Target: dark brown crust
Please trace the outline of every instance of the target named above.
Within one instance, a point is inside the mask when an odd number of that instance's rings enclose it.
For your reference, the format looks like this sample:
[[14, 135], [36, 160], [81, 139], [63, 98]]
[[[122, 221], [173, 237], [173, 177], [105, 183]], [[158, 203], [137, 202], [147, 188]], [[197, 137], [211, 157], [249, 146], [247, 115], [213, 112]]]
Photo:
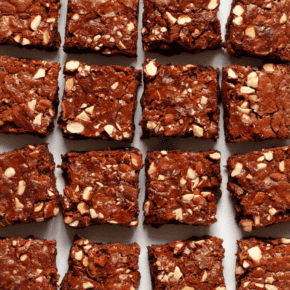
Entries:
[[[143, 118], [140, 122], [143, 132], [142, 139], [161, 136], [180, 137], [194, 137], [204, 139], [218, 139], [219, 135], [219, 109], [217, 105], [219, 97], [219, 68], [206, 67], [191, 65], [184, 66], [176, 65], [162, 65], [147, 57], [143, 65], [144, 71], [144, 79], [145, 89], [140, 102], [143, 110]], [[153, 64], [156, 68], [156, 74], [153, 76], [146, 70]], [[169, 84], [164, 82], [168, 79], [172, 81]], [[202, 129], [201, 133], [195, 129]]]
[[[187, 1], [188, 2], [171, 1], [170, 6], [167, 1], [145, 0], [144, 5], [142, 37], [143, 47], [144, 51], [156, 52], [167, 55], [179, 54], [182, 52], [196, 53], [200, 51], [217, 49], [221, 48], [222, 43], [220, 23], [217, 17], [217, 13], [219, 8], [219, 0], [214, 9], [207, 9], [211, 0], [203, 1], [202, 0], [193, 2]], [[190, 18], [190, 22], [185, 24], [179, 24], [179, 16], [185, 16]], [[167, 16], [166, 12], [171, 14], [171, 16]], [[175, 20], [170, 20], [170, 18]]]
[[[126, 1], [116, 0], [111, 0], [98, 3], [94, 1], [78, 1], [78, 3], [73, 5], [72, 0], [68, 0], [68, 5], [66, 27], [66, 35], [64, 47], [64, 51], [68, 53], [98, 53], [106, 56], [121, 55], [128, 57], [137, 57], [137, 45], [138, 33], [137, 29], [139, 9], [139, 0], [130, 0]], [[71, 18], [76, 15], [79, 15], [77, 21]], [[77, 37], [72, 33], [76, 32], [83, 37]], [[116, 20], [112, 20], [114, 15], [119, 18]], [[80, 25], [76, 23], [80, 21]], [[126, 28], [130, 26], [130, 30]], [[131, 22], [134, 26], [131, 27]], [[94, 40], [96, 36], [98, 39]], [[111, 39], [115, 41], [110, 41]]]
[[[58, 122], [65, 138], [78, 140], [91, 138], [107, 140], [115, 140], [124, 141], [130, 143], [133, 141], [135, 130], [134, 117], [137, 105], [137, 90], [141, 80], [141, 70], [138, 70], [133, 67], [126, 67], [115, 65], [102, 67], [96, 66], [88, 66], [77, 61], [70, 61], [66, 63], [64, 70], [67, 85], [73, 79], [73, 86], [70, 90], [66, 84], [62, 103], [62, 110]], [[79, 133], [73, 133], [68, 130], [67, 126], [72, 123], [78, 123], [85, 128]], [[78, 119], [77, 115], [85, 113], [88, 120]], [[78, 66], [71, 70], [67, 67], [72, 63], [78, 63]], [[92, 88], [92, 82], [98, 82], [99, 86], [97, 89]], [[112, 133], [105, 129], [108, 125], [114, 127]], [[94, 107], [92, 113], [85, 111], [90, 107]], [[118, 83], [117, 88], [113, 89], [112, 86]], [[103, 122], [103, 118], [106, 118], [106, 123]], [[88, 106], [80, 108], [84, 104]]]
[[[218, 151], [213, 151], [196, 153], [191, 151], [184, 151], [176, 150], [174, 151], [155, 151], [147, 153], [145, 164], [146, 180], [146, 192], [145, 200], [143, 205], [145, 218], [144, 223], [157, 228], [165, 224], [179, 224], [202, 225], [210, 225], [216, 222], [216, 205], [222, 194], [220, 187], [222, 178], [220, 174], [220, 159], [214, 160], [208, 156], [214, 153], [220, 154]], [[195, 180], [187, 177], [187, 171], [190, 167], [196, 173], [195, 167], [198, 162], [202, 164], [203, 171], [204, 167], [204, 161], [208, 170], [212, 172], [203, 172], [203, 176], [211, 177], [205, 180], [200, 179], [195, 187]], [[156, 160], [161, 156], [165, 157], [169, 155], [172, 158], [176, 158], [173, 163], [170, 159], [168, 166], [165, 161], [159, 161], [162, 165], [155, 170], [153, 178], [150, 178], [148, 171], [152, 163], [156, 164]], [[180, 173], [177, 177], [172, 174], [172, 165], [175, 171], [181, 171], [181, 165], [185, 164], [186, 168], [183, 172], [184, 176]], [[184, 201], [181, 196], [188, 195], [193, 195], [195, 201]], [[160, 173], [165, 176], [164, 189], [163, 188], [162, 181], [158, 183]], [[183, 177], [186, 181], [186, 184], [181, 186], [179, 182]], [[157, 194], [159, 189], [169, 194], [165, 195]], [[188, 154], [192, 155], [193, 160], [188, 159], [183, 155]], [[176, 212], [174, 217], [173, 211], [181, 209], [181, 216]], [[176, 191], [168, 191], [171, 186], [175, 186]], [[157, 207], [158, 200], [154, 200], [159, 198], [159, 202], [164, 203]], [[165, 203], [169, 208], [163, 208]], [[168, 152], [165, 156], [161, 152]], [[197, 214], [202, 210], [204, 214]], [[187, 159], [183, 163], [183, 158]], [[210, 192], [212, 194], [204, 194]]]
[[[83, 152], [71, 152], [62, 156], [63, 161], [62, 168], [66, 186], [65, 192], [62, 198], [63, 212], [66, 223], [73, 227], [82, 228], [93, 225], [110, 224], [117, 224], [129, 227], [138, 226], [138, 216], [139, 212], [138, 199], [140, 189], [138, 188], [139, 172], [143, 166], [142, 158], [142, 154], [138, 149], [132, 148], [122, 148], [110, 150]], [[82, 174], [87, 174], [88, 170], [99, 177], [89, 177], [84, 180], [80, 177], [76, 179], [76, 173], [73, 174], [74, 160], [78, 160], [82, 169]], [[89, 199], [84, 198], [85, 188], [92, 187]], [[79, 205], [84, 203], [87, 210], [83, 213], [80, 212]], [[102, 165], [107, 167], [106, 170], [100, 167], [95, 160], [102, 161]], [[134, 172], [134, 176], [128, 176], [129, 172], [129, 166]], [[105, 199], [106, 206], [101, 206], [102, 199]], [[119, 164], [116, 169], [110, 164]], [[79, 185], [79, 191], [75, 192], [75, 188]], [[110, 176], [114, 180], [105, 180]], [[78, 221], [76, 225], [71, 223]], [[112, 171], [117, 172], [115, 176]], [[93, 214], [90, 210], [94, 210]], [[94, 160], [94, 165], [91, 161]]]
[[50, 240], [36, 239], [31, 236], [26, 239], [22, 239], [21, 237], [4, 238], [0, 238], [0, 286], [1, 289], [17, 289], [22, 290], [31, 289], [40, 290], [44, 289], [49, 290], [58, 290], [58, 281], [60, 277], [57, 272], [56, 263], [56, 258], [57, 252], [55, 240]]
[[[141, 276], [139, 272], [138, 262], [140, 253], [140, 246], [136, 243], [125, 245], [118, 243], [110, 243], [105, 245], [98, 243], [94, 243], [76, 234], [74, 241], [74, 245], [72, 246], [69, 258], [69, 269], [64, 278], [61, 285], [61, 290], [66, 290], [81, 289], [85, 289], [82, 283], [91, 283], [87, 289], [138, 289]], [[73, 257], [77, 251], [82, 251], [81, 259], [77, 259]], [[114, 258], [114, 262], [110, 260]]]
[[[213, 289], [226, 290], [225, 283], [223, 276], [223, 271], [222, 260], [224, 257], [224, 249], [222, 245], [223, 240], [215, 237], [206, 236], [204, 237], [194, 237], [186, 241], [176, 241], [163, 245], [156, 245], [147, 247], [148, 251], [151, 277], [153, 290], [182, 289]], [[178, 275], [181, 271], [182, 276]]]
[[25, 149], [0, 154], [0, 228], [19, 223], [28, 223], [46, 221], [59, 214], [58, 199], [58, 191], [56, 185], [56, 178], [54, 173], [55, 167], [53, 156], [48, 149], [48, 144], [44, 144], [35, 147], [30, 145], [26, 146]]

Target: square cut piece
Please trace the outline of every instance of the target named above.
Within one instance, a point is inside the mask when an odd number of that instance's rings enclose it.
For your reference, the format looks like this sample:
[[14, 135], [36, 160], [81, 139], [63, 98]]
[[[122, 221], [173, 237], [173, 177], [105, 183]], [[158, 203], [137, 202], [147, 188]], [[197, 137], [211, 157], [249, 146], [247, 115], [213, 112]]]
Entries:
[[141, 277], [138, 264], [140, 252], [140, 246], [136, 243], [125, 245], [118, 243], [101, 244], [92, 242], [78, 235], [75, 239], [74, 243], [71, 249], [69, 260], [69, 269], [64, 278], [61, 285], [61, 290], [86, 289], [102, 289], [107, 290], [112, 289], [137, 290], [139, 286]]
[[58, 191], [56, 187], [55, 166], [52, 154], [48, 150], [47, 144], [36, 146], [28, 145], [23, 149], [0, 154], [0, 228], [19, 223], [23, 223], [42, 222], [48, 220], [59, 214], [58, 199]]
[[41, 289], [50, 290], [57, 290], [59, 285], [58, 281], [60, 277], [57, 272], [56, 261], [57, 250], [56, 248], [56, 240], [46, 240], [31, 238], [24, 239], [20, 237], [11, 237], [13, 238], [0, 239], [0, 289], [16, 289], [21, 290], [28, 289], [43, 290]]
[[225, 283], [223, 276], [223, 270], [222, 261], [224, 257], [224, 249], [222, 245], [223, 240], [216, 237], [210, 237], [209, 236], [202, 238], [195, 238], [185, 241], [176, 241], [163, 245], [153, 245], [148, 247], [148, 251], [150, 268], [153, 290], [167, 290], [171, 289], [190, 290], [200, 289], [222, 290], [226, 290]]
[[290, 65], [266, 64], [259, 68], [254, 68], [247, 66], [231, 65], [223, 68], [222, 99], [224, 110], [224, 121], [226, 140], [228, 142], [259, 141], [270, 139], [290, 139], [290, 131], [289, 127], [290, 117], [289, 111], [290, 101], [288, 97], [290, 93], [289, 85], [290, 79]]
[[205, 67], [193, 65], [179, 66], [181, 65], [162, 65], [147, 57], [143, 65], [144, 71], [145, 90], [141, 102], [143, 110], [143, 118], [140, 123], [143, 130], [143, 138], [148, 138], [158, 136], [187, 137], [193, 136], [197, 138], [210, 139], [216, 140], [219, 136], [219, 110], [218, 105], [219, 86], [218, 82], [219, 74], [219, 70], [211, 67]]
[[220, 0], [190, 1], [174, 1], [144, 0], [143, 26], [142, 31], [142, 39], [144, 51], [153, 51], [168, 55], [179, 54], [184, 51], [195, 53], [211, 49], [216, 49], [220, 48], [222, 43], [220, 22], [217, 16], [220, 4]]
[[187, 151], [156, 151], [147, 153], [146, 164], [146, 196], [144, 205], [145, 219], [145, 223], [153, 226], [158, 227], [164, 224], [177, 223], [208, 226], [216, 222], [217, 203], [221, 196], [220, 183], [221, 185], [220, 164], [221, 154], [217, 151], [202, 152], [198, 153]]
[[7, 56], [0, 56], [0, 76], [1, 80], [0, 89], [0, 133], [15, 134], [29, 134], [36, 135], [40, 137], [47, 137], [54, 127], [53, 119], [57, 112], [57, 107], [59, 103], [58, 96], [58, 76], [60, 69], [60, 65], [55, 62], [49, 62], [37, 60], [12, 58]]
[[289, 288], [289, 277], [290, 265], [289, 263], [290, 239], [282, 238], [276, 239], [251, 237], [253, 238], [238, 240], [238, 249], [235, 274], [236, 272], [236, 290], [242, 290], [246, 289], [253, 290], [259, 289], [272, 290], [280, 290]]
[[139, 0], [106, 0], [102, 1], [88, 0], [68, 0], [67, 22], [66, 27], [66, 34], [64, 47], [64, 51], [70, 53], [75, 53], [92, 52], [108, 56], [115, 55], [124, 55], [130, 57], [137, 57], [137, 45], [138, 33], [137, 29], [138, 23], [138, 16]]
[[62, 168], [66, 183], [64, 194], [62, 198], [63, 208], [64, 222], [72, 227], [81, 228], [93, 225], [108, 224], [116, 224], [131, 227], [138, 225], [138, 216], [139, 212], [138, 201], [139, 190], [138, 185], [139, 172], [143, 166], [142, 157], [142, 153], [138, 150], [133, 148], [115, 150], [93, 151], [82, 153], [70, 152], [63, 156], [63, 161]]
[[289, 197], [290, 193], [290, 187], [288, 170], [290, 170], [290, 146], [277, 148], [243, 154], [234, 155], [228, 159], [227, 165], [229, 178], [228, 183], [228, 188], [237, 211], [237, 219], [240, 225], [245, 231], [250, 232], [254, 229], [263, 227], [278, 223], [286, 222], [290, 221], [290, 201]]
[[289, 23], [290, 9], [290, 5], [289, 1], [273, 1], [233, 0], [231, 9], [226, 28], [226, 48], [229, 53], [237, 57], [246, 56], [260, 57], [268, 60], [271, 59], [278, 61], [290, 61], [289, 49], [290, 49], [289, 37], [290, 21]]
[[60, 35], [58, 31], [58, 17], [59, 19], [61, 5], [59, 0], [27, 0], [23, 1], [17, 0], [2, 0], [0, 7], [0, 44], [10, 44], [15, 46], [42, 49], [52, 51], [56, 50], [60, 47], [61, 41]]
[[84, 139], [91, 138], [115, 140], [128, 142], [132, 142], [135, 130], [134, 117], [137, 104], [137, 90], [140, 83], [141, 75], [141, 70], [137, 70], [132, 67], [125, 67], [113, 65], [101, 67], [97, 66], [89, 66], [83, 63], [76, 61], [68, 61], [65, 65], [65, 89], [61, 107], [62, 111], [58, 122], [66, 138], [75, 139]]

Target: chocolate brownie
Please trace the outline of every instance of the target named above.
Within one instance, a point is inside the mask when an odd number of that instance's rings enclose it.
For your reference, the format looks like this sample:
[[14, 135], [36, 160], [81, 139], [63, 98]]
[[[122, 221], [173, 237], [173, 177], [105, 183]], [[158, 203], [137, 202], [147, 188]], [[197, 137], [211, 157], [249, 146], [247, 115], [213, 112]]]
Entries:
[[71, 250], [69, 261], [69, 269], [62, 282], [61, 286], [61, 290], [86, 289], [112, 289], [137, 290], [140, 283], [140, 276], [138, 264], [140, 250], [139, 245], [135, 243], [133, 244], [125, 245], [118, 243], [100, 244], [96, 244], [78, 235], [77, 235]]
[[7, 56], [0, 56], [0, 77], [1, 81], [0, 86], [0, 133], [19, 134], [29, 133], [41, 137], [46, 137], [52, 130], [54, 126], [53, 119], [57, 112], [57, 107], [59, 102], [58, 97], [58, 76], [60, 69], [60, 64], [53, 62], [49, 62], [37, 60], [12, 58]]
[[290, 139], [290, 110], [289, 112], [290, 102], [288, 96], [290, 92], [289, 84], [290, 80], [290, 65], [284, 65], [266, 64], [260, 68], [254, 68], [246, 66], [231, 65], [223, 68], [222, 99], [224, 108], [224, 121], [226, 141], [231, 142], [256, 141], [262, 141], [268, 139]]
[[143, 47], [144, 51], [153, 51], [169, 55], [178, 54], [184, 51], [195, 53], [210, 49], [216, 49], [220, 48], [222, 43], [220, 22], [217, 17], [220, 1], [216, 0], [177, 1], [144, 0], [143, 26], [142, 35]]
[[150, 224], [155, 227], [170, 223], [178, 223], [207, 226], [216, 222], [216, 213], [217, 209], [216, 205], [221, 196], [220, 183], [221, 185], [220, 164], [221, 154], [217, 151], [202, 152], [198, 153], [187, 151], [156, 151], [147, 153], [146, 164], [146, 196], [144, 205], [145, 219], [145, 224]]
[[249, 0], [233, 0], [230, 16], [229, 16], [226, 28], [226, 47], [228, 52], [238, 57], [247, 55], [266, 59], [270, 59], [286, 61], [290, 61], [290, 44], [289, 40], [290, 36], [290, 25], [288, 20], [290, 11], [290, 5], [289, 1], [273, 1], [269, 0], [265, 1]]
[[73, 152], [68, 153], [62, 157], [63, 161], [62, 168], [66, 183], [63, 199], [63, 208], [64, 222], [72, 227], [81, 228], [93, 225], [106, 224], [116, 224], [131, 227], [138, 225], [138, 215], [139, 211], [138, 204], [138, 199], [139, 191], [138, 184], [139, 172], [143, 166], [142, 158], [142, 154], [138, 149], [132, 148], [85, 152], [81, 153]]
[[290, 221], [290, 201], [289, 197], [290, 193], [289, 170], [290, 166], [290, 146], [253, 152], [252, 153], [235, 155], [229, 158], [227, 164], [229, 178], [228, 185], [229, 190], [237, 211], [237, 219], [240, 225], [245, 231], [250, 232], [254, 229], [278, 223]]
[[138, 30], [137, 32], [139, 0], [107, 0], [103, 1], [87, 0], [68, 0], [68, 6], [66, 30], [66, 35], [64, 47], [64, 51], [76, 53], [93, 52], [108, 56], [115, 55], [124, 55], [129, 57], [133, 57], [137, 56], [137, 46]]
[[60, 35], [58, 31], [58, 21], [61, 6], [58, 0], [1, 0], [0, 7], [0, 44], [5, 44], [16, 45], [22, 47], [42, 49], [53, 51], [57, 50], [60, 46], [61, 42]]
[[62, 111], [59, 119], [59, 123], [65, 137], [72, 139], [78, 139], [91, 138], [117, 140], [128, 142], [132, 142], [134, 135], [135, 128], [134, 121], [134, 116], [137, 104], [137, 89], [140, 83], [141, 77], [141, 71], [131, 67], [125, 67], [114, 65], [101, 67], [97, 66], [89, 66], [83, 63], [76, 61], [68, 61], [65, 65], [64, 73], [66, 82], [62, 105]]
[[289, 289], [289, 282], [290, 278], [289, 274], [290, 268], [289, 260], [290, 244], [290, 239], [283, 238], [281, 239], [257, 238], [253, 237], [248, 239], [243, 239], [238, 241], [238, 248], [236, 268], [236, 290], [242, 290], [246, 289], [251, 290], [257, 289], [276, 290], [285, 290]]
[[13, 238], [0, 239], [0, 289], [23, 290], [43, 290], [41, 289], [50, 290], [57, 290], [59, 285], [58, 281], [60, 277], [57, 272], [56, 261], [57, 250], [55, 240], [46, 240], [31, 238], [24, 239], [20, 237], [11, 237]]
[[155, 245], [148, 247], [148, 251], [153, 290], [165, 290], [169, 289], [192, 290], [198, 289], [201, 290], [209, 289], [216, 290], [226, 290], [225, 283], [223, 276], [223, 270], [222, 261], [224, 257], [224, 249], [222, 245], [223, 240], [216, 237], [210, 237], [208, 236], [204, 239], [196, 238], [186, 241], [176, 241], [163, 245]]
[[58, 200], [58, 192], [56, 186], [56, 178], [54, 173], [55, 167], [52, 154], [48, 150], [47, 144], [36, 146], [28, 145], [23, 149], [0, 154], [0, 228], [17, 223], [43, 222], [59, 214]]
[[147, 138], [157, 136], [164, 136], [185, 137], [194, 136], [198, 138], [209, 139], [217, 139], [219, 136], [219, 109], [217, 105], [219, 92], [219, 86], [218, 82], [219, 70], [214, 68], [191, 65], [182, 66], [178, 65], [162, 65], [147, 57], [143, 65], [144, 69], [144, 74], [145, 90], [141, 102], [143, 110], [143, 118], [140, 123], [143, 130], [143, 138]]

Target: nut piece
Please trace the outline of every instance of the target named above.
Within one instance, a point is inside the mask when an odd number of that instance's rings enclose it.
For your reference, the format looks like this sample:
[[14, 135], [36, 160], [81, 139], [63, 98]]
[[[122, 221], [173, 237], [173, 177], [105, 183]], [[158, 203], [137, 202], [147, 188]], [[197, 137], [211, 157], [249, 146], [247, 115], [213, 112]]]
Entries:
[[78, 68], [80, 64], [80, 62], [78, 61], [70, 60], [72, 61], [68, 61], [66, 64], [66, 69], [70, 71], [75, 71], [77, 68], [78, 70]]
[[208, 156], [212, 159], [216, 160], [220, 160], [221, 158], [221, 157], [220, 153], [216, 152], [211, 154]]
[[87, 201], [90, 199], [90, 195], [93, 188], [91, 187], [86, 187], [84, 190], [83, 195], [83, 199]]
[[182, 220], [183, 218], [182, 213], [182, 209], [180, 208], [173, 211], [173, 212], [175, 215], [177, 220]]
[[110, 137], [113, 137], [113, 133], [117, 130], [116, 129], [114, 126], [110, 125], [106, 125], [104, 128], [104, 129]]
[[240, 174], [241, 174], [241, 173], [243, 166], [242, 164], [238, 162], [239, 163], [236, 163], [235, 167], [231, 174], [231, 177], [234, 177]]
[[34, 76], [33, 78], [36, 79], [44, 78], [46, 74], [46, 73], [45, 69], [41, 68], [40, 68]]
[[237, 16], [241, 16], [244, 12], [244, 8], [240, 5], [236, 5], [233, 10], [232, 12]]
[[36, 16], [32, 21], [30, 27], [33, 31], [36, 31], [37, 30], [39, 25], [40, 25], [42, 18], [40, 15]]
[[239, 16], [238, 16], [234, 18], [233, 23], [239, 26], [243, 23], [243, 17]]
[[84, 283], [83, 284], [83, 288], [86, 289], [92, 288], [95, 286], [90, 282], [86, 282]]
[[282, 172], [286, 171], [285, 170], [285, 164], [284, 160], [280, 162], [279, 165], [279, 170]]
[[202, 128], [197, 125], [193, 125], [193, 130], [194, 136], [198, 137], [202, 137], [203, 135], [203, 130], [204, 132], [203, 128]]
[[72, 89], [74, 85], [74, 81], [73, 78], [70, 78], [66, 80], [65, 86], [65, 90], [68, 91]]
[[180, 15], [177, 21], [177, 23], [180, 25], [185, 25], [191, 22], [191, 18], [189, 16], [185, 15]]
[[10, 178], [14, 176], [16, 172], [15, 172], [14, 168], [10, 167], [5, 170], [4, 175], [8, 178]]
[[152, 162], [148, 170], [148, 174], [153, 174], [157, 169], [157, 168], [154, 162]]
[[201, 282], [204, 282], [207, 278], [207, 273], [205, 270], [202, 276]]
[[115, 82], [111, 87], [111, 89], [115, 90], [119, 85], [119, 82]]
[[175, 280], [179, 280], [182, 276], [183, 275], [179, 267], [177, 266], [176, 265], [174, 272], [174, 276]]
[[187, 177], [191, 179], [195, 179], [197, 176], [195, 171], [191, 168], [189, 168], [187, 172]]
[[273, 152], [272, 151], [268, 151], [268, 152], [263, 153], [265, 157], [266, 160], [269, 161], [273, 160]]
[[280, 24], [284, 24], [287, 20], [287, 17], [285, 13], [283, 13], [282, 17], [280, 19]]
[[265, 288], [267, 290], [278, 290], [278, 288], [276, 286], [267, 284], [266, 283]]
[[250, 94], [255, 93], [255, 90], [252, 88], [244, 86], [243, 85], [240, 89], [240, 91], [243, 95], [243, 93], [246, 94]]
[[17, 193], [19, 195], [22, 195], [23, 194], [25, 190], [26, 184], [24, 180], [21, 180], [20, 182], [19, 180]]
[[275, 71], [274, 66], [273, 64], [265, 64], [263, 67], [266, 72], [274, 72]]
[[25, 206], [21, 203], [20, 202], [18, 199], [19, 198], [15, 198], [16, 206], [16, 208], [22, 208]]
[[28, 102], [28, 107], [29, 107], [31, 111], [34, 111], [37, 101], [35, 100], [31, 100], [33, 101]]
[[228, 72], [228, 77], [233, 78], [231, 79], [236, 79], [238, 77], [235, 72], [231, 69], [229, 69]]
[[147, 201], [144, 205], [144, 209], [145, 215], [148, 215], [150, 208], [150, 201]]
[[256, 34], [255, 36], [255, 28], [252, 26], [248, 26], [245, 31], [245, 34], [250, 37], [253, 38], [255, 38]]
[[76, 119], [78, 119], [86, 121], [90, 121], [90, 118], [83, 110], [82, 113], [81, 113], [78, 115], [77, 115]]
[[209, 4], [208, 5], [208, 9], [213, 10], [219, 5], [219, 4], [218, 0], [210, 0]]
[[193, 199], [194, 195], [195, 194], [187, 194], [183, 196], [182, 199], [186, 201], [189, 201]]
[[171, 13], [167, 12], [166, 11], [165, 15], [171, 24], [175, 24], [177, 20], [175, 17], [173, 17]]
[[69, 123], [67, 126], [67, 130], [71, 133], [79, 133], [83, 132], [85, 128], [82, 124], [76, 122], [74, 123]]
[[81, 249], [80, 251], [76, 252], [75, 253], [75, 259], [79, 261], [82, 259], [83, 255], [83, 253]]
[[42, 115], [42, 113], [39, 113], [35, 118], [33, 122], [34, 125], [41, 125]]
[[83, 202], [82, 202], [78, 204], [77, 208], [82, 215], [88, 213], [89, 213], [89, 209], [87, 205]]
[[255, 246], [248, 250], [248, 253], [249, 255], [253, 260], [258, 262], [262, 257], [262, 253], [259, 247], [257, 246]]
[[157, 73], [157, 67], [154, 62], [153, 60], [151, 61], [146, 65], [144, 69], [146, 74], [150, 75], [151, 76], [155, 76]]
[[39, 212], [43, 209], [44, 205], [44, 203], [42, 202], [34, 208], [34, 212]]
[[182, 288], [182, 290], [196, 290], [192, 287], [184, 286], [186, 287]]
[[247, 84], [250, 88], [251, 87], [257, 88], [258, 86], [258, 77], [256, 72], [251, 72], [247, 77]]

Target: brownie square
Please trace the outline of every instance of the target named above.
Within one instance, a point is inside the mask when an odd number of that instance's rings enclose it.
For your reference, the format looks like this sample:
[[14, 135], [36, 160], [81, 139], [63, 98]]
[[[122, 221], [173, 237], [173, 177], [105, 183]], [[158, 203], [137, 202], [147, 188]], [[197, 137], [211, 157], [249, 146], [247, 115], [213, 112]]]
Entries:
[[290, 184], [288, 178], [290, 166], [290, 146], [277, 148], [236, 155], [229, 158], [227, 164], [229, 178], [228, 183], [228, 189], [230, 192], [237, 211], [237, 219], [240, 225], [245, 231], [250, 232], [254, 229], [278, 223], [286, 222], [290, 221], [290, 201], [289, 197], [290, 191]]
[[134, 121], [134, 116], [137, 104], [137, 91], [141, 78], [141, 71], [131, 67], [125, 67], [113, 65], [101, 67], [97, 66], [89, 66], [83, 63], [76, 61], [68, 61], [65, 66], [64, 72], [66, 81], [64, 94], [61, 107], [62, 111], [59, 120], [60, 127], [63, 131], [64, 137], [72, 139], [80, 139], [91, 138], [117, 140], [128, 142], [133, 142], [135, 128]]
[[0, 88], [0, 133], [19, 134], [29, 134], [36, 135], [40, 137], [47, 137], [54, 127], [53, 119], [57, 112], [57, 107], [59, 102], [58, 97], [58, 76], [60, 69], [60, 64], [53, 62], [49, 62], [37, 60], [12, 58], [7, 56], [0, 56], [0, 77], [1, 81]]
[[68, 5], [65, 42], [64, 47], [65, 52], [81, 53], [86, 52], [94, 52], [108, 56], [115, 55], [124, 55], [130, 57], [137, 57], [137, 43], [138, 33], [137, 29], [138, 23], [138, 18], [139, 0], [106, 0], [102, 1], [88, 0], [68, 0]]
[[184, 51], [195, 53], [210, 49], [217, 49], [221, 47], [222, 43], [220, 22], [217, 17], [220, 1], [218, 0], [194, 1], [175, 1], [144, 0], [143, 26], [142, 35], [143, 47], [144, 51], [153, 51], [168, 55], [179, 54]]
[[264, 1], [242, 0], [234, 0], [232, 3], [231, 11], [226, 28], [226, 48], [229, 53], [237, 57], [244, 56], [250, 56], [283, 61], [290, 61], [290, 56], [289, 52], [290, 46], [289, 40], [290, 36], [290, 25], [288, 20], [290, 11], [290, 5], [289, 1]]
[[13, 238], [0, 239], [0, 289], [36, 289], [57, 290], [59, 285], [58, 281], [60, 277], [57, 272], [56, 261], [57, 250], [55, 240], [46, 240], [30, 238], [26, 239], [19, 237], [11, 237]]
[[228, 142], [259, 141], [270, 139], [290, 139], [290, 133], [289, 127], [290, 121], [290, 113], [289, 109], [290, 103], [288, 96], [290, 92], [289, 86], [290, 78], [290, 65], [285, 65], [266, 64], [260, 68], [254, 68], [246, 66], [231, 65], [223, 68], [222, 99], [224, 110], [224, 121], [226, 140]]
[[137, 290], [140, 283], [140, 276], [138, 264], [140, 250], [140, 246], [136, 243], [125, 245], [118, 243], [100, 244], [96, 244], [78, 235], [77, 235], [71, 250], [69, 261], [69, 269], [62, 282], [61, 286], [61, 290], [86, 289], [120, 289]]
[[15, 45], [21, 47], [43, 49], [51, 51], [55, 51], [60, 47], [61, 41], [60, 35], [58, 31], [58, 17], [59, 19], [61, 5], [59, 0], [36, 0], [24, 1], [2, 0], [0, 4], [0, 44], [6, 44]]
[[148, 247], [148, 251], [152, 284], [152, 289], [155, 290], [180, 289], [184, 290], [205, 289], [226, 290], [225, 283], [223, 276], [223, 270], [222, 261], [224, 257], [224, 249], [222, 245], [223, 240], [216, 237], [208, 237], [208, 236], [203, 239], [199, 238], [195, 238], [185, 241], [176, 241], [163, 245], [154, 245]]
[[285, 289], [289, 289], [289, 282], [290, 278], [289, 274], [290, 268], [289, 259], [290, 245], [290, 239], [284, 238], [280, 239], [259, 238], [253, 237], [248, 239], [244, 239], [237, 241], [238, 245], [238, 249], [236, 267], [236, 290], [253, 289], [280, 290]]
[[143, 134], [142, 138], [147, 138], [159, 136], [186, 137], [193, 136], [197, 138], [210, 139], [216, 140], [219, 136], [219, 109], [217, 105], [218, 101], [219, 89], [218, 79], [219, 75], [219, 70], [214, 68], [191, 65], [182, 66], [178, 65], [162, 65], [147, 57], [143, 65], [144, 69], [144, 76], [145, 90], [141, 102], [143, 110], [143, 118], [140, 123], [143, 130]]
[[138, 149], [132, 148], [121, 148], [123, 149], [83, 152], [82, 153], [72, 152], [68, 153], [62, 157], [63, 161], [62, 168], [66, 184], [63, 199], [63, 208], [64, 222], [72, 227], [81, 228], [93, 225], [108, 224], [116, 224], [131, 227], [138, 225], [138, 213], [139, 215], [138, 200], [139, 190], [138, 186], [139, 172], [143, 166], [142, 158], [142, 154]]
[[17, 223], [23, 223], [42, 222], [50, 219], [59, 214], [58, 199], [58, 191], [56, 187], [55, 166], [52, 154], [48, 150], [48, 144], [36, 146], [28, 145], [23, 149], [0, 154], [0, 228]]
[[216, 205], [221, 196], [220, 183], [221, 185], [220, 164], [221, 154], [217, 151], [202, 152], [198, 153], [187, 151], [156, 151], [147, 153], [146, 164], [146, 195], [144, 205], [145, 219], [145, 223], [153, 226], [158, 227], [164, 224], [177, 223], [208, 226], [216, 222], [216, 213], [217, 209]]

